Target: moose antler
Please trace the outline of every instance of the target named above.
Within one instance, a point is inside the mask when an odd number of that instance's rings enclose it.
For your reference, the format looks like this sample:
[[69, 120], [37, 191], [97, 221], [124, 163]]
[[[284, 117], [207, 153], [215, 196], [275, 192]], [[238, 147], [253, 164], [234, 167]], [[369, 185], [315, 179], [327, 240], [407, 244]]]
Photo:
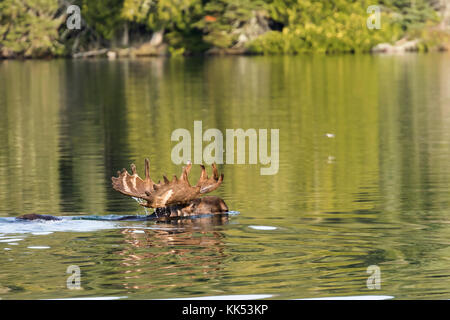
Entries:
[[203, 194], [210, 192], [218, 188], [222, 182], [224, 176], [222, 173], [219, 177], [215, 164], [212, 164], [213, 172], [213, 176], [208, 178], [205, 167], [201, 164], [202, 172], [199, 181], [195, 186], [191, 186], [188, 180], [188, 175], [193, 165], [189, 163], [183, 170], [179, 180], [175, 174], [170, 182], [167, 177], [163, 175], [164, 181], [162, 182], [154, 183], [150, 177], [149, 170], [149, 160], [145, 158], [145, 180], [141, 179], [137, 174], [135, 165], [131, 164], [132, 175], [124, 168], [122, 172], [118, 171], [118, 177], [112, 177], [112, 185], [115, 190], [125, 195], [142, 199], [146, 201], [143, 206], [154, 208], [164, 207], [175, 204], [182, 204], [187, 203]]

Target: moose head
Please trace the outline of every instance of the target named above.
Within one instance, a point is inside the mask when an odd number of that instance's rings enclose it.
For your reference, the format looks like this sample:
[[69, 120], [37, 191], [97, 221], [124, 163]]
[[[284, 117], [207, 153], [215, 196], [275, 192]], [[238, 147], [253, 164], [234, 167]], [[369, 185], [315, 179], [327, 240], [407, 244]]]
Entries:
[[224, 175], [219, 175], [215, 164], [212, 164], [213, 175], [209, 178], [204, 166], [201, 165], [202, 172], [200, 178], [195, 186], [191, 186], [188, 179], [189, 173], [193, 165], [189, 163], [185, 168], [184, 166], [180, 179], [175, 174], [170, 182], [166, 176], [163, 176], [163, 182], [154, 183], [150, 176], [149, 160], [145, 158], [145, 177], [143, 180], [137, 173], [136, 166], [131, 164], [131, 174], [124, 168], [121, 173], [119, 170], [116, 177], [112, 177], [112, 185], [115, 190], [127, 196], [139, 199], [139, 203], [143, 206], [155, 209], [155, 215], [171, 218], [207, 214], [223, 213], [228, 211], [228, 207], [221, 198], [214, 196], [207, 196], [201, 197], [202, 195], [213, 191], [221, 185]]

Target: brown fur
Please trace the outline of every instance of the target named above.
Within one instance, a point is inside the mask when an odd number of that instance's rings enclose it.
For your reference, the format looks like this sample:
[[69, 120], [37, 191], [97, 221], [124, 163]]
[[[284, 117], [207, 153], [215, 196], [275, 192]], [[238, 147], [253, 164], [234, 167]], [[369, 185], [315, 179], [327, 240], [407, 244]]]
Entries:
[[31, 214], [27, 214], [17, 217], [17, 219], [24, 220], [61, 220], [60, 218], [53, 216], [49, 215]]
[[169, 218], [184, 217], [200, 215], [207, 214], [211, 214], [224, 213], [228, 211], [228, 207], [222, 199], [216, 196], [205, 196], [205, 197], [193, 199], [189, 203], [182, 205], [176, 205], [170, 206], [163, 208], [156, 208], [155, 213], [156, 217], [164, 217]]
[[[221, 184], [223, 180], [223, 174], [219, 175], [215, 164], [212, 165], [213, 171], [213, 177], [208, 177], [204, 166], [201, 166], [202, 170], [201, 176], [198, 182], [195, 186], [191, 186], [188, 180], [188, 174], [191, 168], [191, 164], [184, 168], [180, 180], [175, 175], [173, 180], [169, 181], [164, 175], [164, 182], [155, 184], [151, 179], [149, 173], [149, 160], [145, 159], [145, 179], [141, 179], [136, 172], [136, 166], [132, 164], [132, 175], [129, 174], [126, 169], [118, 173], [118, 177], [112, 177], [112, 184], [114, 189], [122, 194], [144, 200], [141, 205], [148, 207], [155, 208], [155, 213], [148, 218], [158, 218], [169, 219], [173, 218], [194, 216], [208, 214], [220, 214], [228, 211], [228, 207], [222, 199], [216, 196], [210, 196], [198, 197], [201, 195], [212, 191], [218, 188]], [[61, 220], [60, 218], [48, 215], [30, 214], [26, 214], [16, 218], [23, 220]], [[121, 220], [129, 218], [124, 216]]]

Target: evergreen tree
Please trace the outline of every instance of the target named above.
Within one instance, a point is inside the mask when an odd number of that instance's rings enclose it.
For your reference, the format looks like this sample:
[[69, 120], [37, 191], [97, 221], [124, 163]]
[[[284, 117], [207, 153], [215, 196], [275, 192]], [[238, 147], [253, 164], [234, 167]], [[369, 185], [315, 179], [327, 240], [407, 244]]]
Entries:
[[58, 2], [54, 0], [28, 0], [24, 1], [4, 0], [0, 2], [0, 57], [14, 57], [18, 56], [25, 57], [41, 57], [62, 54], [64, 49], [59, 40], [58, 28], [63, 22], [61, 14], [58, 17], [59, 7]]

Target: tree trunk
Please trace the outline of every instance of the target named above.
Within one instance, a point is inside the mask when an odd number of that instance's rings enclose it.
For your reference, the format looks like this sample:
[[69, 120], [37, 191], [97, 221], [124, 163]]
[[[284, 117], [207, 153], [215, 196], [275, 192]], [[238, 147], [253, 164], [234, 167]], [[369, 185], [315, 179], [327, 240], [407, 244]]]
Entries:
[[162, 42], [163, 40], [164, 28], [153, 33], [152, 37], [150, 41], [150, 44], [155, 47], [159, 46]]
[[440, 26], [442, 30], [447, 29], [450, 27], [450, 0], [441, 0], [441, 24]]
[[121, 43], [123, 47], [128, 47], [129, 43], [129, 33], [128, 22], [125, 22], [123, 32], [122, 39]]

